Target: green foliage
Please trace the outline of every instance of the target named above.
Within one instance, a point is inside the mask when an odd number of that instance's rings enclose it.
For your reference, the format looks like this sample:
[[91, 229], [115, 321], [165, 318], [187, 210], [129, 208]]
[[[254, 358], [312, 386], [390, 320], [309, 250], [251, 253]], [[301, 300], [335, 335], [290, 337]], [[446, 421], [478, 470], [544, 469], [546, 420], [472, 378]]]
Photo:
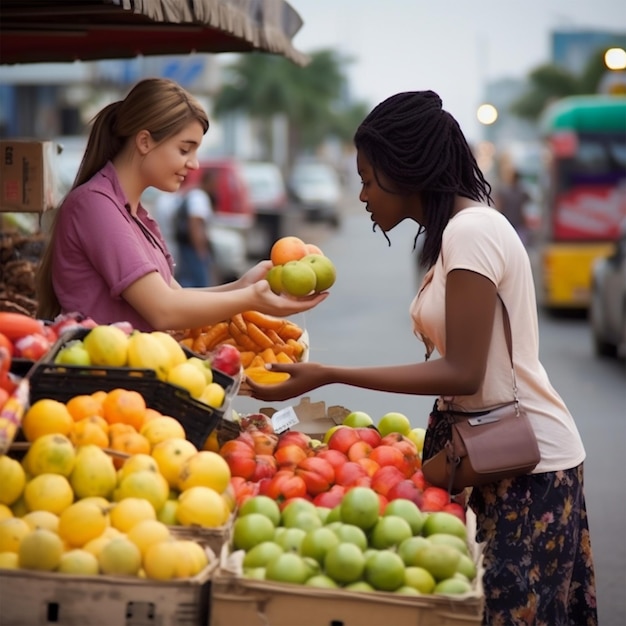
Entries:
[[532, 121], [537, 121], [546, 106], [554, 100], [573, 95], [597, 94], [603, 76], [608, 71], [604, 64], [604, 52], [610, 45], [605, 45], [590, 56], [581, 74], [574, 74], [556, 65], [546, 64], [538, 67], [529, 74], [527, 90], [510, 106], [510, 113]]
[[351, 61], [332, 50], [321, 50], [310, 54], [311, 60], [307, 66], [300, 67], [281, 57], [258, 53], [249, 53], [242, 55], [229, 67], [225, 84], [215, 101], [215, 115], [219, 117], [237, 111], [244, 113], [258, 120], [269, 121], [275, 114], [285, 114], [290, 128], [290, 145], [293, 152], [314, 148], [331, 134], [350, 141], [358, 123], [367, 115], [368, 107], [364, 104], [353, 104], [346, 99], [348, 83], [345, 73], [345, 66]]

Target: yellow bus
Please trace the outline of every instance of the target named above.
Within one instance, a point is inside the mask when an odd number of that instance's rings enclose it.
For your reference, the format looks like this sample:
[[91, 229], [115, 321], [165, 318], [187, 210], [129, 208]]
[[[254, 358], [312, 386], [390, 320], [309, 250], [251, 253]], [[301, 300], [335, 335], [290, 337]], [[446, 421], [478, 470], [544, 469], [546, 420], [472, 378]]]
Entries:
[[539, 301], [547, 309], [587, 309], [590, 301], [591, 267], [596, 258], [612, 254], [619, 235], [620, 222], [626, 217], [626, 96], [568, 96], [549, 106], [541, 118], [540, 126], [546, 149], [547, 158], [541, 186], [541, 230], [538, 237], [539, 266], [537, 279]]

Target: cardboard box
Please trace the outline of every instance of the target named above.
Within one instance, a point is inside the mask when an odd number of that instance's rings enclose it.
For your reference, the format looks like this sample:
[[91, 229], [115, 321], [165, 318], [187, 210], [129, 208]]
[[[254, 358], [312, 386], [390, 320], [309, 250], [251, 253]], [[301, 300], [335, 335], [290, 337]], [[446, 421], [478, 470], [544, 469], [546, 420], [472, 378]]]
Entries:
[[477, 578], [475, 589], [470, 593], [460, 596], [427, 595], [421, 596], [408, 596], [384, 592], [357, 592], [340, 589], [322, 589], [301, 585], [281, 583], [236, 577], [221, 569], [212, 577], [211, 589], [210, 626], [295, 626], [329, 626], [333, 625], [350, 626], [473, 626], [481, 625], [484, 600], [481, 578]]
[[[281, 415], [290, 425], [288, 429], [303, 432], [315, 439], [321, 439], [331, 427], [341, 424], [343, 420], [351, 411], [344, 407], [336, 405], [327, 407], [323, 401], [311, 402], [309, 397], [303, 397], [298, 404], [279, 411], [271, 407], [264, 407], [259, 410], [272, 419], [276, 430], [282, 432], [275, 422], [280, 421]], [[294, 416], [298, 421], [293, 421]]]
[[56, 152], [57, 146], [53, 141], [4, 140], [0, 142], [0, 211], [7, 212], [42, 212], [56, 207], [60, 200], [56, 178]]
[[195, 626], [209, 624], [210, 580], [218, 564], [215, 558], [210, 565], [194, 578], [163, 582], [146, 580], [133, 577], [95, 576], [80, 576], [21, 570], [1, 570], [0, 575], [0, 623], [4, 626], [47, 626], [51, 624], [62, 626], [110, 626], [115, 625], [138, 626]]
[[476, 565], [477, 575], [472, 584], [472, 591], [463, 595], [453, 596], [435, 595], [409, 596], [385, 592], [358, 592], [341, 589], [324, 589], [294, 584], [281, 583], [242, 577], [244, 551], [231, 552], [231, 546], [225, 544], [222, 549], [219, 568], [213, 575], [211, 589], [210, 626], [347, 626], [474, 626], [482, 624], [484, 604], [482, 547], [473, 541], [473, 527], [475, 520], [468, 516], [468, 538], [470, 553]]

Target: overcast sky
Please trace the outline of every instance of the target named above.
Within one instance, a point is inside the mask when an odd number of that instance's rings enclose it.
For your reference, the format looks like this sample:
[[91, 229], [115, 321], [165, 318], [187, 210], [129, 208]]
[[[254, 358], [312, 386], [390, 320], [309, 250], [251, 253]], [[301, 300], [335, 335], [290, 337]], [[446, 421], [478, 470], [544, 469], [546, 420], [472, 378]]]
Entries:
[[456, 117], [470, 140], [478, 139], [478, 124], [475, 120], [475, 111], [481, 100], [482, 86], [489, 81], [506, 77], [524, 78], [532, 69], [550, 60], [550, 32], [556, 30], [607, 30], [611, 32], [626, 32], [626, 2], [622, 0], [287, 0], [302, 17], [304, 24], [293, 40], [295, 47], [306, 53], [329, 47], [338, 49], [355, 59], [346, 69], [354, 97], [373, 105], [398, 91], [432, 89], [441, 95], [445, 108]]

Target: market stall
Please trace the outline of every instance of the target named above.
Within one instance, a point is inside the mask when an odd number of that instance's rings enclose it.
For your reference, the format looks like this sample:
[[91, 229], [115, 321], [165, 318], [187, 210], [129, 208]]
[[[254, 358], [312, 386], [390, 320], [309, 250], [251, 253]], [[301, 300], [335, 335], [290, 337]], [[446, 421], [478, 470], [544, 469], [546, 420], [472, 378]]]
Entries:
[[[181, 335], [137, 333], [122, 322], [105, 327], [85, 318], [35, 319], [33, 275], [39, 241], [15, 241], [1, 248], [3, 269], [15, 268], [4, 290], [14, 308], [0, 310], [0, 527], [0, 615], [3, 626], [44, 624], [202, 626], [306, 625], [377, 626], [381, 623], [463, 625], [480, 624], [483, 600], [480, 550], [474, 545], [462, 509], [443, 511], [449, 494], [422, 481], [419, 441], [411, 438], [406, 424], [395, 428], [371, 422], [345, 408], [302, 399], [291, 408], [276, 412], [266, 407], [251, 415], [236, 414], [244, 369], [263, 377], [265, 362], [307, 359], [309, 337], [296, 323], [250, 311], [211, 327], [191, 329]], [[302, 65], [307, 59], [290, 44], [302, 21], [284, 1], [155, 0], [5, 1], [0, 4], [0, 62], [7, 64], [198, 52], [261, 51], [280, 54]], [[40, 182], [41, 194], [29, 195], [34, 213], [46, 208], [45, 150], [29, 173]], [[433, 536], [444, 534], [443, 546]]]

